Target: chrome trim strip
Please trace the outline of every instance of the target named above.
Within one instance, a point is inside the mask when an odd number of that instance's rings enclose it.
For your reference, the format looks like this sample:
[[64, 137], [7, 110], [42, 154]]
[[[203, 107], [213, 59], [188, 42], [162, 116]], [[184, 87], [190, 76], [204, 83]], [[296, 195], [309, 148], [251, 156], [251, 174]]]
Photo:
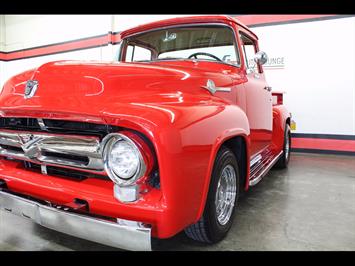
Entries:
[[249, 180], [249, 186], [253, 186], [260, 182], [261, 180], [268, 172], [277, 161], [279, 158], [283, 153], [283, 151], [281, 151], [267, 166], [265, 169], [263, 169], [259, 176], [258, 176], [251, 180]]
[[262, 156], [259, 154], [253, 158], [250, 162], [250, 168], [255, 164], [262, 159]]
[[229, 87], [215, 87], [216, 91], [219, 92], [231, 92], [231, 88]]
[[[0, 145], [5, 145], [9, 147], [0, 147], [0, 156], [3, 156], [27, 161], [35, 163], [56, 166], [61, 166], [65, 168], [78, 169], [89, 172], [105, 174], [104, 165], [101, 153], [100, 152], [100, 142], [99, 138], [90, 136], [60, 135], [45, 133], [22, 132], [9, 130], [2, 130], [0, 133]], [[86, 157], [87, 162], [85, 162], [65, 157], [68, 156], [75, 156]], [[54, 156], [58, 153], [58, 157]]]
[[208, 79], [206, 85], [207, 86], [200, 86], [203, 88], [207, 90], [212, 94], [215, 94], [217, 92], [231, 92], [231, 88], [229, 87], [216, 87], [214, 82], [213, 81], [213, 80]]
[[0, 190], [0, 210], [29, 219], [36, 223], [48, 228], [70, 235], [80, 238], [118, 248], [139, 251], [151, 251], [151, 229], [147, 227], [143, 227], [123, 225], [108, 221], [74, 213], [71, 213], [41, 204]]

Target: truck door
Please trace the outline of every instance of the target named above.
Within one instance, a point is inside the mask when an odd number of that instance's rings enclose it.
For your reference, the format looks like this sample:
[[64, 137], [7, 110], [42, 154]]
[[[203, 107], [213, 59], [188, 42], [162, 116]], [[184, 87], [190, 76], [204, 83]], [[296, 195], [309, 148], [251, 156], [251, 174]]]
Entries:
[[240, 32], [241, 46], [244, 57], [244, 65], [245, 63], [244, 73], [246, 76], [247, 82], [244, 83], [246, 99], [246, 113], [249, 120], [251, 135], [251, 157], [252, 157], [263, 150], [271, 144], [272, 136], [272, 98], [271, 89], [267, 84], [261, 65], [257, 64], [253, 59], [255, 54], [258, 50], [257, 41], [247, 35], [243, 32]]

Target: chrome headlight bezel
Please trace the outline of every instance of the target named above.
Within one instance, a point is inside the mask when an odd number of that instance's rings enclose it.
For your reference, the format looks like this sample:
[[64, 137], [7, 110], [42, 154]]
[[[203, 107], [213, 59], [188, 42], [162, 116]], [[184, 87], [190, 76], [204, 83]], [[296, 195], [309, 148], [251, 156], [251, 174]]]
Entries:
[[[147, 167], [143, 157], [141, 149], [137, 145], [132, 139], [125, 135], [120, 133], [109, 133], [103, 140], [101, 146], [101, 151], [104, 163], [105, 170], [112, 181], [116, 184], [120, 186], [129, 186], [135, 183], [146, 173]], [[117, 175], [113, 169], [109, 165], [109, 157], [112, 151], [113, 146], [120, 141], [124, 141], [128, 143], [132, 147], [136, 154], [138, 158], [139, 162], [136, 170], [134, 174], [129, 178], [123, 178]]]

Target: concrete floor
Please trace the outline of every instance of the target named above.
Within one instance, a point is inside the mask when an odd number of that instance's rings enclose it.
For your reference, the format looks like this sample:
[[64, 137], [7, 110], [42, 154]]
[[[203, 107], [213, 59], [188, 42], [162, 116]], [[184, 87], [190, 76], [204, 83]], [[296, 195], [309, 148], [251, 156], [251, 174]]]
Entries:
[[[288, 170], [273, 170], [255, 187], [245, 194], [241, 199], [234, 223], [227, 237], [217, 245], [207, 246], [193, 242], [182, 233], [169, 240], [153, 240], [153, 250], [240, 250], [260, 251], [273, 250], [355, 250], [355, 156], [346, 156], [301, 154], [293, 153]], [[0, 250], [95, 250], [100, 251], [117, 249], [72, 237], [44, 228], [22, 218], [0, 211]]]

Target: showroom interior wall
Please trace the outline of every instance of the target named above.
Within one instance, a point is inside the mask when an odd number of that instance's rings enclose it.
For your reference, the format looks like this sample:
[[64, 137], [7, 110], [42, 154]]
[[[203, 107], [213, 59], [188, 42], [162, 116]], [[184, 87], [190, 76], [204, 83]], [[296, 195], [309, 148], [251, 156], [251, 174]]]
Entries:
[[[24, 70], [38, 66], [43, 63], [54, 60], [111, 60], [117, 49], [111, 45], [107, 45], [110, 40], [109, 32], [119, 32], [127, 28], [148, 22], [171, 17], [176, 17], [180, 15], [139, 15], [137, 16], [127, 15], [24, 15], [1, 15], [2, 46], [0, 49], [0, 60], [1, 54], [6, 55], [16, 53], [16, 57], [12, 58], [5, 63], [0, 76], [0, 87], [11, 76]], [[26, 53], [30, 53], [32, 49], [40, 47], [48, 49], [50, 44], [67, 44], [68, 47], [56, 49], [53, 55], [50, 50], [51, 55], [43, 56], [42, 52], [37, 53], [41, 56], [26, 56]], [[90, 40], [92, 44], [88, 43], [82, 43]], [[77, 43], [70, 41], [80, 41]]]
[[[273, 90], [286, 92], [284, 99], [286, 105], [292, 113], [297, 128], [293, 132], [293, 149], [300, 151], [311, 151], [355, 154], [355, 16], [327, 16], [319, 18], [306, 16], [302, 19], [293, 19], [288, 16], [236, 16], [251, 27], [260, 38], [260, 48], [269, 54], [269, 62], [264, 66], [268, 81]], [[0, 15], [0, 87], [10, 77], [24, 70], [35, 67], [52, 60], [111, 60], [116, 52], [119, 39], [119, 32], [130, 27], [156, 20], [180, 16], [178, 15], [35, 15], [28, 16]]]
[[308, 21], [297, 23], [290, 23], [252, 28], [260, 38], [260, 48], [268, 53], [269, 57], [274, 59], [283, 58], [278, 63], [276, 59], [270, 66], [265, 66], [267, 79], [274, 90], [285, 91], [285, 103], [291, 112], [297, 128], [294, 132], [293, 147], [300, 150], [307, 149], [327, 152], [334, 151], [355, 154], [355, 25], [355, 17], [344, 17], [335, 19]]

